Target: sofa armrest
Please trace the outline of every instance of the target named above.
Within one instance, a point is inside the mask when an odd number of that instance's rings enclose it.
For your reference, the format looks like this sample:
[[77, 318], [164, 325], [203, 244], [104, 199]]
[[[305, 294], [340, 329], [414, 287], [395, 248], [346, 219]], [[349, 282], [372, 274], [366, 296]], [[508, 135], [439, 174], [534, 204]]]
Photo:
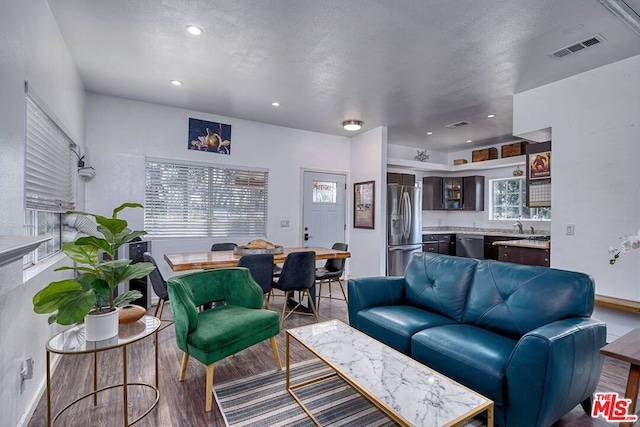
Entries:
[[506, 367], [507, 401], [507, 420], [527, 420], [526, 426], [550, 425], [560, 418], [591, 395], [597, 387], [602, 367], [603, 358], [599, 351], [606, 343], [606, 324], [594, 318], [579, 317], [561, 320], [540, 327], [526, 334], [520, 339], [511, 355]]
[[348, 309], [350, 325], [355, 326], [355, 317], [360, 310], [370, 307], [392, 305], [400, 304], [404, 299], [404, 292], [405, 282], [404, 277], [369, 277], [365, 278], [349, 279], [348, 284]]

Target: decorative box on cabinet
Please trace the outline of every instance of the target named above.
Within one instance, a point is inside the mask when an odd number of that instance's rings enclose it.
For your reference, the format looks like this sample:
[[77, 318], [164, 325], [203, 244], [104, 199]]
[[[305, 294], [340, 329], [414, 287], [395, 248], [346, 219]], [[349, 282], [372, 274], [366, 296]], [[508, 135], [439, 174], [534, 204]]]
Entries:
[[472, 151], [472, 162], [477, 162], [495, 159], [499, 158], [498, 157], [498, 153], [495, 147], [477, 150]]
[[505, 158], [524, 155], [526, 154], [526, 147], [528, 143], [525, 140], [520, 142], [503, 145], [501, 147], [501, 158]]

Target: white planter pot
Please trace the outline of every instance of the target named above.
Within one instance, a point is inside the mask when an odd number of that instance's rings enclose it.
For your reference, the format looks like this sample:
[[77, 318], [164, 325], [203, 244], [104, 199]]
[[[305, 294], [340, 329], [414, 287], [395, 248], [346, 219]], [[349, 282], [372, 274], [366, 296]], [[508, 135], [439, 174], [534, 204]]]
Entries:
[[116, 308], [112, 311], [107, 313], [93, 314], [93, 311], [88, 314], [85, 318], [85, 336], [87, 341], [100, 341], [112, 338], [118, 335], [118, 329], [119, 325], [118, 318], [118, 309]]

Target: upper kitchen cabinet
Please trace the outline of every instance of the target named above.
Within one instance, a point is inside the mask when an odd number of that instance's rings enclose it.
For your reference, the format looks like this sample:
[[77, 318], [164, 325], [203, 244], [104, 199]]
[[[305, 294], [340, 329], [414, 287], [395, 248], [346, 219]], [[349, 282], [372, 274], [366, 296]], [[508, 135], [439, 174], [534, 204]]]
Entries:
[[484, 211], [484, 176], [468, 176], [462, 178], [463, 191], [462, 210], [469, 211]]
[[450, 177], [432, 177], [423, 177], [423, 210], [451, 210], [484, 211], [484, 176]]
[[441, 177], [430, 176], [430, 177], [423, 177], [423, 187], [422, 210], [443, 210], [444, 207], [443, 202], [443, 178]]
[[398, 173], [394, 173], [388, 172], [387, 175], [387, 184], [397, 184], [405, 186], [415, 186], [415, 175], [411, 174]]

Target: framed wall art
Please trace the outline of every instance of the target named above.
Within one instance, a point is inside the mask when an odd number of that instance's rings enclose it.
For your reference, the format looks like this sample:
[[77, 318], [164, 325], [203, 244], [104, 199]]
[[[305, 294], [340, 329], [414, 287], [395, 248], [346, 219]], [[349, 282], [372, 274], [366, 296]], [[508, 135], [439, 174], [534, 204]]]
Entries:
[[374, 222], [375, 218], [374, 214], [375, 210], [375, 181], [358, 182], [354, 184], [354, 228], [374, 229]]
[[189, 119], [188, 142], [188, 149], [230, 155], [231, 153], [231, 125], [190, 118]]

